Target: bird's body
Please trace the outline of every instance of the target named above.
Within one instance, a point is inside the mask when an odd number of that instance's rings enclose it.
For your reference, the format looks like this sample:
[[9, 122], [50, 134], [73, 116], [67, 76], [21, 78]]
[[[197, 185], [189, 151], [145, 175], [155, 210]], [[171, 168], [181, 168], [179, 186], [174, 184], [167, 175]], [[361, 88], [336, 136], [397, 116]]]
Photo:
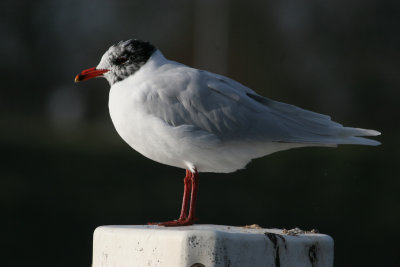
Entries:
[[[187, 174], [188, 179], [197, 180], [191, 177], [199, 172], [232, 172], [245, 167], [253, 159], [286, 149], [308, 146], [334, 146], [342, 144], [376, 145], [380, 142], [360, 137], [379, 135], [378, 131], [346, 127], [331, 120], [328, 116], [305, 110], [295, 106], [271, 100], [259, 95], [252, 90], [233, 80], [223, 76], [192, 68], [165, 58], [162, 53], [148, 43], [136, 40], [129, 40], [112, 47], [108, 50], [97, 67], [82, 72], [75, 80], [79, 81], [98, 76], [105, 76], [110, 83], [109, 107], [111, 118], [118, 133], [131, 147], [148, 158], [161, 163], [190, 170], [193, 175]], [[194, 222], [194, 213], [188, 224], [186, 211], [188, 199], [184, 197], [184, 202], [179, 223], [169, 225], [186, 225]], [[185, 181], [185, 192], [192, 188], [186, 187]]]
[[[232, 172], [245, 167], [252, 159], [260, 157], [282, 150], [305, 146], [326, 146], [344, 143], [367, 144], [375, 144], [376, 141], [352, 137], [353, 133], [363, 135], [373, 135], [375, 131], [347, 128], [331, 121], [329, 117], [264, 98], [248, 88], [228, 78], [205, 71], [198, 70], [166, 59], [158, 50], [135, 74], [113, 85], [110, 90], [109, 107], [111, 118], [118, 133], [130, 146], [148, 158], [164, 164], [182, 168], [196, 169], [200, 172]], [[261, 101], [270, 102], [265, 104]]]

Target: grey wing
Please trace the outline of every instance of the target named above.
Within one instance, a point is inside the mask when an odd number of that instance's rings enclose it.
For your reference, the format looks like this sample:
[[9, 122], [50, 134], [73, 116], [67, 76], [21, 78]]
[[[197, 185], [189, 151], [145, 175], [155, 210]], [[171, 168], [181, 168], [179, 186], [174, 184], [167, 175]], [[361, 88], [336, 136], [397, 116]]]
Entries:
[[373, 136], [380, 133], [376, 131], [356, 128], [344, 127], [340, 123], [333, 122], [329, 116], [305, 110], [295, 106], [275, 101], [261, 96], [241, 84], [226, 77], [185, 67], [184, 72], [180, 71], [176, 72], [174, 77], [170, 78], [174, 73], [169, 73], [169, 81], [174, 80], [175, 84], [170, 84], [167, 90], [155, 90], [152, 99], [153, 103], [148, 107], [153, 107], [152, 113], [159, 117], [172, 126], [190, 125], [214, 135], [223, 141], [243, 141], [250, 140], [254, 141], [300, 143], [313, 144], [355, 144], [376, 145], [380, 142], [354, 136]]

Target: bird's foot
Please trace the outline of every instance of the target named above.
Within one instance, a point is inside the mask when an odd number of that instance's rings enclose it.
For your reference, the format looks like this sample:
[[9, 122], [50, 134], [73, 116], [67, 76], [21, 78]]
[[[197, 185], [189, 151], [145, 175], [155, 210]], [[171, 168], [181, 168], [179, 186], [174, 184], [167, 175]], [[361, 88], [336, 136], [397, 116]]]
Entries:
[[195, 221], [195, 218], [184, 218], [186, 219], [181, 219], [170, 221], [164, 222], [152, 223], [148, 223], [148, 225], [155, 225], [169, 227], [186, 226], [193, 225]]

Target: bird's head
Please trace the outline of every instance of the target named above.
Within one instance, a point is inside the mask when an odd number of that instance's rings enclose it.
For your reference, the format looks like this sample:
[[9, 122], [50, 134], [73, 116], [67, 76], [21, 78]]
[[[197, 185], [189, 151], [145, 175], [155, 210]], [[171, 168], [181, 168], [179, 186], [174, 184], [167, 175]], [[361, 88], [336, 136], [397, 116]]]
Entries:
[[96, 77], [105, 77], [111, 85], [123, 80], [136, 72], [140, 67], [144, 65], [156, 50], [156, 49], [151, 43], [134, 39], [132, 40], [122, 41], [117, 44], [111, 46], [102, 57], [100, 63], [95, 67], [83, 71], [75, 77], [75, 82], [78, 82], [90, 79]]

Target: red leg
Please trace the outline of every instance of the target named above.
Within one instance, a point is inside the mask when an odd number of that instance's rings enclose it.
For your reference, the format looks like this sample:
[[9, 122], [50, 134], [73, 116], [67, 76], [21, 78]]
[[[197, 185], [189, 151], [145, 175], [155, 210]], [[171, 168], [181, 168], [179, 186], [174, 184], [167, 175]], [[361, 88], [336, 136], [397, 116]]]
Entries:
[[[198, 186], [199, 178], [197, 170], [193, 174], [189, 171], [186, 172], [186, 176], [184, 180], [185, 185], [181, 214], [178, 220], [170, 221], [159, 223], [150, 223], [153, 224], [157, 224], [161, 226], [183, 226], [195, 224], [194, 223], [196, 219], [195, 215]], [[189, 215], [187, 217], [187, 209], [189, 197], [188, 191], [192, 190], [191, 191], [191, 195], [189, 211]]]
[[187, 212], [189, 201], [189, 196], [191, 189], [191, 177], [192, 175], [190, 171], [188, 170], [186, 170], [186, 175], [184, 179], [184, 190], [182, 204], [181, 213], [179, 218], [178, 221], [181, 221], [187, 218]]
[[195, 220], [197, 219], [195, 215], [196, 208], [197, 196], [199, 181], [199, 176], [197, 170], [195, 170], [191, 177], [192, 183], [191, 202], [190, 200], [189, 216], [188, 216], [185, 221], [186, 225], [190, 225], [194, 224]]

